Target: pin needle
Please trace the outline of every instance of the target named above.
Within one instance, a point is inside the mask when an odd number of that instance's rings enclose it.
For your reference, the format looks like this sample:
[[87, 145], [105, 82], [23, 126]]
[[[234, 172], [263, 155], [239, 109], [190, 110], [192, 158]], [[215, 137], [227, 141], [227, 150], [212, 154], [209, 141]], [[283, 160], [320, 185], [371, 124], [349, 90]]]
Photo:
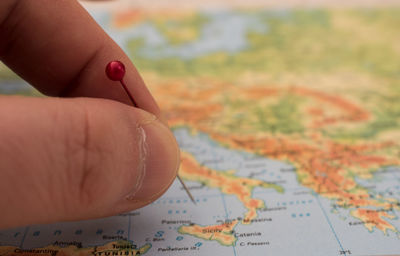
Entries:
[[[108, 78], [113, 81], [119, 81], [134, 107], [138, 107], [138, 106], [129, 90], [123, 80], [123, 78], [125, 74], [125, 67], [123, 63], [119, 61], [112, 61], [107, 64], [106, 69], [105, 71]], [[178, 180], [179, 180], [187, 194], [193, 203], [196, 204], [194, 199], [192, 195], [187, 187], [179, 175], [177, 175]]]
[[179, 175], [177, 175], [177, 177], [184, 189], [191, 200], [196, 206], [196, 203], [192, 195], [187, 187]]

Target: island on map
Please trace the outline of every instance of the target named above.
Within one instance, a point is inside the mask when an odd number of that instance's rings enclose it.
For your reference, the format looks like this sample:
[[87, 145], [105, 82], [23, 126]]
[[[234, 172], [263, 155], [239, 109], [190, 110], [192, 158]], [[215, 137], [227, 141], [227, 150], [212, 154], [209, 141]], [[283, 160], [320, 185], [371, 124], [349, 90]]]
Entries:
[[190, 225], [184, 225], [178, 228], [178, 232], [182, 234], [186, 234], [190, 235], [206, 240], [214, 240], [222, 245], [227, 246], [234, 246], [237, 239], [234, 234], [234, 228], [239, 221], [235, 220], [230, 222], [217, 225], [212, 225], [202, 226], [194, 224]]

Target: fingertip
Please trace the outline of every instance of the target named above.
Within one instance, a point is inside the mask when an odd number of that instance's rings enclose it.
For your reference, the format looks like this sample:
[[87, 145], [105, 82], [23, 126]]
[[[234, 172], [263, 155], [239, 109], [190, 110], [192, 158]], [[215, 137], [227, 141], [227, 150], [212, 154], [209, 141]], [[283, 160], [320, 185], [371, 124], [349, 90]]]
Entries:
[[[88, 214], [89, 217], [100, 213], [100, 217], [108, 216], [140, 208], [154, 201], [166, 192], [175, 179], [180, 165], [180, 153], [178, 145], [174, 136], [170, 129], [154, 115], [143, 110], [126, 106], [116, 102], [111, 102], [111, 105], [124, 109], [114, 116], [119, 116], [118, 120], [123, 120], [113, 125], [119, 127], [118, 132], [113, 130], [113, 136], [111, 140], [102, 138], [98, 142], [106, 140], [106, 145], [110, 145], [109, 151], [113, 154], [106, 163], [101, 164], [103, 168], [106, 166], [115, 166], [115, 169], [107, 170], [101, 170], [96, 175], [102, 175], [103, 177], [97, 179], [97, 187], [107, 187], [107, 190], [95, 190], [90, 192], [91, 196], [87, 199], [80, 201], [81, 207], [88, 207], [87, 202], [92, 202]], [[88, 187], [83, 189], [83, 191], [91, 190], [91, 184], [87, 184]], [[107, 207], [102, 207], [100, 211], [98, 207], [106, 204], [107, 202]], [[109, 161], [115, 161], [116, 158], [118, 162], [113, 164]], [[93, 213], [92, 209], [96, 209], [97, 213]], [[109, 182], [112, 178], [115, 182]]]
[[[87, 216], [91, 217], [100, 213], [100, 217], [108, 216], [137, 209], [146, 205], [154, 201], [166, 192], [175, 179], [180, 165], [180, 153], [178, 145], [174, 136], [170, 129], [154, 115], [143, 110], [126, 106], [116, 102], [109, 103], [115, 105], [119, 113], [114, 115], [119, 121], [112, 126], [119, 126], [118, 132], [112, 128], [113, 137], [110, 139], [101, 138], [97, 143], [105, 142], [106, 145], [110, 145], [109, 151], [112, 155], [106, 163], [101, 164], [103, 168], [106, 166], [115, 166], [114, 169], [106, 170], [100, 170], [96, 175], [102, 175], [102, 178], [96, 177], [97, 182], [96, 187], [107, 187], [107, 190], [96, 189], [90, 192], [90, 196], [84, 200], [80, 201], [80, 207], [88, 207], [87, 202], [92, 202]], [[87, 187], [82, 191], [90, 191], [92, 184], [87, 183]], [[120, 161], [114, 164], [110, 161], [116, 161]], [[95, 208], [97, 213], [92, 212]], [[102, 121], [97, 119], [96, 123]], [[106, 202], [107, 206], [102, 208]], [[99, 211], [99, 205], [102, 209]], [[116, 182], [109, 182], [113, 180]]]
[[142, 149], [144, 153], [143, 163], [143, 178], [142, 183], [138, 186], [138, 190], [128, 195], [127, 200], [146, 202], [153, 201], [163, 194], [172, 183], [176, 177], [180, 162], [179, 155], [179, 149], [176, 141], [170, 130], [162, 123], [158, 120], [150, 121], [140, 122], [138, 129], [143, 133]]

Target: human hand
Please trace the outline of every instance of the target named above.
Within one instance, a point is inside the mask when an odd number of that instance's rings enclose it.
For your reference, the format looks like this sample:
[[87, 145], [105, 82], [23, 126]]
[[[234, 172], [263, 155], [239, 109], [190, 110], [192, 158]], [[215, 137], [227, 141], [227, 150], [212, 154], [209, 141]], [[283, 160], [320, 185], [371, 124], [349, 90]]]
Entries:
[[[179, 162], [179, 151], [175, 139], [163, 120], [159, 109], [130, 60], [75, 0], [0, 0], [0, 59], [18, 74], [46, 95], [57, 97], [41, 98], [6, 96], [0, 98], [0, 229], [23, 225], [103, 217], [139, 208], [155, 200], [168, 188], [175, 178]], [[136, 102], [141, 109], [131, 107], [127, 96], [117, 83], [107, 79], [104, 69], [110, 60], [121, 60], [125, 65], [127, 70], [124, 80], [133, 94]]]

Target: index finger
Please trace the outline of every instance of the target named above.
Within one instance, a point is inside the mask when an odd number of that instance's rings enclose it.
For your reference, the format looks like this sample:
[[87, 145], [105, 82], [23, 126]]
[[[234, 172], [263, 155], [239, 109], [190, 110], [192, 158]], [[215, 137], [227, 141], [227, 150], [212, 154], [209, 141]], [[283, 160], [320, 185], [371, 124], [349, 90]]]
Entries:
[[0, 0], [0, 59], [19, 75], [46, 95], [73, 97], [80, 96], [112, 99], [129, 104], [129, 100], [123, 90], [115, 86], [116, 82], [109, 81], [106, 76], [104, 70], [107, 63], [113, 60], [121, 60], [125, 65], [127, 70], [124, 80], [133, 94], [136, 102], [139, 107], [160, 117], [160, 110], [131, 61], [120, 48], [99, 26], [77, 1], [65, 0]]

